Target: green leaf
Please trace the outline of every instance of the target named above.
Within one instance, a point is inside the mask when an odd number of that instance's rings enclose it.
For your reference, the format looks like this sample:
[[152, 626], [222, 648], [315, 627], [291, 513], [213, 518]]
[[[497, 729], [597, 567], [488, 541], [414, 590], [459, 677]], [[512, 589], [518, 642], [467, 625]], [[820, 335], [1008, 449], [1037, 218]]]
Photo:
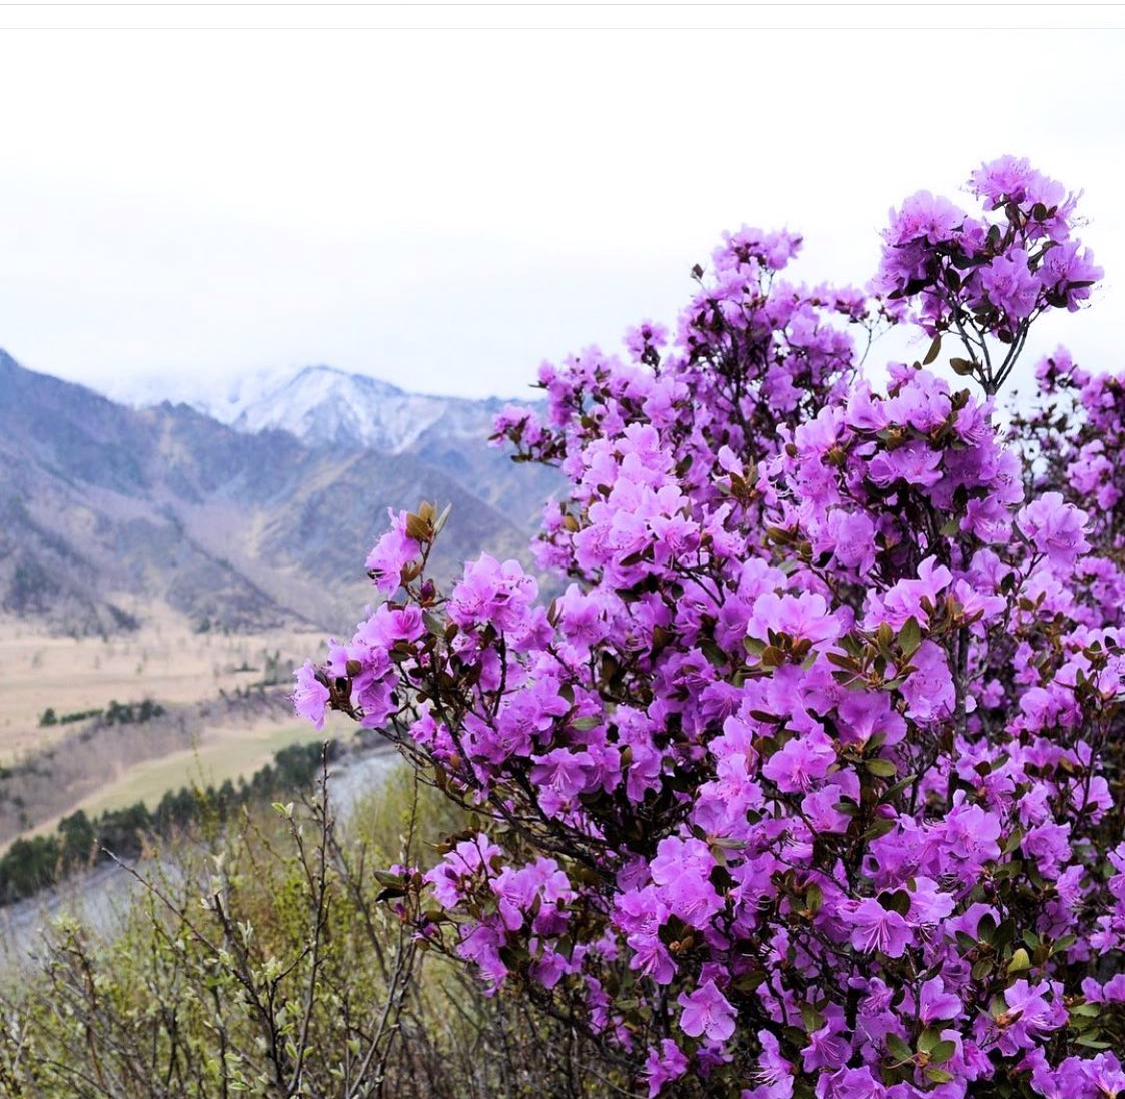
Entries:
[[1075, 1040], [1075, 1044], [1083, 1047], [1100, 1050], [1108, 1049], [1112, 1048], [1112, 1043], [1100, 1040], [1095, 1034], [1085, 1034], [1079, 1037]]
[[1017, 850], [1022, 842], [1023, 838], [1023, 830], [1017, 827], [1012, 832], [1008, 838], [1003, 848], [1003, 854], [1011, 854]]
[[931, 1066], [926, 1069], [926, 1077], [931, 1081], [935, 1083], [946, 1083], [951, 1082], [954, 1078], [952, 1074], [945, 1070]]
[[940, 1032], [932, 1028], [927, 1028], [922, 1033], [918, 1040], [918, 1049], [928, 1054], [932, 1054], [933, 1049], [942, 1041]]
[[932, 1062], [936, 1064], [942, 1064], [950, 1060], [954, 1055], [956, 1051], [956, 1045], [953, 1041], [947, 1040], [943, 1040], [935, 1045], [929, 1052]]
[[872, 774], [884, 778], [889, 778], [894, 777], [897, 773], [897, 767], [892, 761], [880, 758], [874, 758], [865, 761], [865, 767]]
[[825, 1018], [815, 1008], [808, 1004], [802, 1004], [800, 1009], [803, 1023], [805, 1027], [806, 1032], [810, 1034], [820, 1030], [825, 1024]]
[[708, 661], [715, 667], [719, 669], [725, 668], [729, 662], [728, 654], [715, 642], [709, 639], [704, 639], [700, 645], [700, 649]]
[[823, 904], [823, 892], [821, 887], [817, 883], [813, 883], [808, 886], [805, 893], [806, 906], [810, 913], [815, 916], [820, 910]]
[[1056, 941], [1051, 946], [1051, 954], [1053, 955], [1067, 950], [1077, 942], [1077, 936], [1068, 933]]
[[889, 1032], [886, 1036], [886, 1042], [888, 1049], [895, 1058], [902, 1061], [909, 1060], [913, 1058], [913, 1052], [903, 1039], [896, 1034]]
[[880, 896], [879, 901], [882, 906], [889, 911], [893, 911], [902, 916], [906, 916], [910, 912], [911, 900], [909, 892], [904, 889], [895, 890], [888, 898], [885, 894]]
[[976, 949], [977, 945], [976, 940], [961, 930], [955, 931], [955, 937], [962, 953], [964, 954]]
[[432, 528], [429, 522], [415, 514], [408, 514], [405, 529], [406, 536], [420, 542], [428, 542], [432, 535]]
[[785, 654], [781, 649], [773, 645], [768, 645], [761, 654], [760, 659], [761, 664], [766, 667], [780, 667], [785, 661]]
[[888, 834], [897, 826], [897, 821], [883, 818], [876, 821], [864, 834], [863, 839], [870, 841], [876, 839]]
[[883, 792], [882, 799], [883, 802], [888, 802], [912, 784], [918, 777], [917, 773], [912, 773], [898, 780], [895, 784]]
[[1011, 959], [1008, 964], [1007, 969], [1008, 974], [1025, 971], [1030, 968], [1030, 958], [1028, 952], [1025, 948], [1019, 947], [1013, 954]]
[[922, 637], [920, 625], [914, 616], [910, 616], [899, 633], [898, 641], [903, 654], [908, 658], [914, 654], [921, 645]]
[[1069, 1010], [1069, 1015], [1085, 1018], [1097, 1017], [1100, 1013], [1101, 1009], [1101, 1005], [1097, 1003], [1085, 1003], [1073, 1006]]
[[444, 527], [451, 513], [453, 506], [452, 502], [443, 509], [441, 514], [435, 523], [433, 532], [435, 537]]

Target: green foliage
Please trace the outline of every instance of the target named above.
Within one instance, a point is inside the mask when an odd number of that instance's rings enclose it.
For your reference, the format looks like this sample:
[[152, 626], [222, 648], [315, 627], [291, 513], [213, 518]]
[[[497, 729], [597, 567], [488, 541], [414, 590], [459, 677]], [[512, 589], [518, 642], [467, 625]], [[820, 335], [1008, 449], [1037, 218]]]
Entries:
[[[123, 926], [103, 940], [72, 920], [57, 920], [47, 932], [41, 965], [0, 987], [0, 1094], [20, 1099], [173, 1099], [234, 1096], [399, 1097], [403, 1099], [600, 1099], [612, 1092], [599, 1081], [616, 1075], [595, 1049], [517, 997], [484, 995], [478, 982], [416, 942], [414, 928], [420, 914], [381, 898], [390, 863], [419, 865], [434, 857], [417, 839], [466, 824], [441, 796], [399, 771], [378, 792], [354, 807], [346, 827], [337, 826], [325, 791], [301, 803], [241, 812], [211, 840], [182, 838], [145, 872]], [[68, 835], [88, 835], [81, 819], [69, 818]]]
[[145, 699], [138, 703], [130, 703], [122, 704], [112, 701], [107, 706], [102, 717], [103, 722], [108, 725], [119, 724], [141, 724], [149, 721], [164, 714], [165, 710], [161, 705], [149, 699]]
[[[221, 825], [243, 806], [266, 804], [280, 793], [299, 793], [311, 789], [321, 768], [323, 751], [333, 760], [339, 750], [338, 741], [330, 741], [326, 749], [318, 742], [290, 746], [275, 753], [274, 760], [236, 787], [229, 779], [219, 787], [188, 788], [167, 792], [152, 812], [142, 801], [121, 809], [106, 810], [91, 822], [82, 811], [60, 821], [55, 836], [16, 840], [0, 860], [0, 906], [20, 901], [62, 881], [70, 873], [112, 856], [133, 860], [143, 852], [146, 836], [167, 837], [193, 823]], [[146, 702], [136, 711], [143, 714]]]
[[150, 699], [145, 699], [138, 703], [119, 703], [114, 699], [106, 707], [71, 712], [59, 715], [53, 707], [47, 707], [39, 717], [39, 727], [47, 727], [59, 724], [70, 724], [92, 719], [100, 719], [104, 725], [125, 724], [142, 724], [162, 715], [166, 712], [164, 707]]

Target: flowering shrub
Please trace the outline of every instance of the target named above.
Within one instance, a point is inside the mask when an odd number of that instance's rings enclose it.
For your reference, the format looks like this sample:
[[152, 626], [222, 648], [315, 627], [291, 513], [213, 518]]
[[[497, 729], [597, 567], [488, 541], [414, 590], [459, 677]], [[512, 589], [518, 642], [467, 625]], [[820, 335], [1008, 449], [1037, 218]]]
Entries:
[[[1125, 1040], [1125, 803], [1122, 747], [1125, 467], [1118, 459], [1125, 420], [1125, 378], [1090, 378], [1059, 351], [1041, 367], [1042, 407], [1001, 429], [992, 404], [1039, 314], [1084, 302], [1100, 272], [1073, 235], [1075, 197], [1022, 161], [1006, 157], [974, 172], [970, 186], [985, 208], [976, 218], [923, 191], [892, 213], [879, 273], [868, 292], [796, 285], [782, 277], [801, 240], [747, 229], [725, 237], [673, 332], [650, 322], [628, 332], [625, 359], [591, 349], [538, 376], [548, 401], [544, 416], [513, 408], [496, 425], [519, 459], [557, 464], [568, 481], [567, 498], [548, 505], [535, 551], [540, 567], [570, 582], [547, 606], [521, 565], [482, 555], [444, 595], [425, 571], [444, 519], [430, 507], [395, 514], [367, 563], [383, 601], [347, 644], [330, 643], [327, 664], [298, 671], [297, 708], [319, 724], [328, 706], [383, 731], [441, 789], [479, 814], [471, 832], [451, 838], [436, 871], [398, 873], [396, 896], [428, 945], [463, 957], [493, 986], [515, 987], [551, 1013], [589, 1029], [629, 1062], [648, 1095], [842, 1099], [1031, 1095], [1100, 1099], [1125, 1091], [1118, 1051]], [[924, 364], [889, 364], [885, 385], [863, 376], [855, 339], [894, 323], [918, 323], [934, 338]], [[951, 366], [980, 390], [959, 389], [939, 371], [943, 340], [957, 344]]]

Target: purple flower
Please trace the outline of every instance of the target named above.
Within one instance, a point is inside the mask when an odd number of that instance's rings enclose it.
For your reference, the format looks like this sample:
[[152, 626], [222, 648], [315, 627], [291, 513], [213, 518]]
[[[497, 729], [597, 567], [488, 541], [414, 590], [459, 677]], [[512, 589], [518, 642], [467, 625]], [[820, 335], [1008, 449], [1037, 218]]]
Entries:
[[873, 1074], [871, 1068], [865, 1066], [860, 1068], [847, 1068], [841, 1071], [833, 1082], [833, 1099], [881, 1099], [888, 1094], [887, 1090]]
[[791, 1062], [781, 1056], [779, 1040], [767, 1030], [759, 1030], [758, 1035], [762, 1048], [753, 1076], [757, 1086], [742, 1091], [740, 1099], [791, 1099], [794, 1091], [794, 1067]]
[[723, 1043], [733, 1035], [735, 1028], [735, 1010], [719, 990], [712, 979], [690, 994], [681, 993], [677, 1001], [683, 1009], [680, 1019], [680, 1028], [691, 1037], [705, 1036], [709, 1042]]
[[527, 624], [528, 611], [537, 593], [537, 585], [534, 579], [526, 575], [518, 562], [509, 559], [502, 564], [488, 554], [481, 554], [477, 561], [466, 564], [463, 576], [453, 589], [448, 606], [449, 617], [461, 628], [488, 624], [503, 632], [515, 632]]
[[649, 1086], [649, 1099], [654, 1099], [661, 1091], [666, 1083], [678, 1079], [688, 1070], [688, 1059], [675, 1043], [669, 1039], [663, 1039], [659, 1047], [650, 1047], [645, 1065], [645, 1073]]
[[[540, 371], [544, 411], [505, 409], [496, 426], [520, 460], [554, 466], [556, 492], [533, 552], [559, 598], [539, 604], [536, 580], [518, 563], [481, 554], [449, 589], [427, 573], [443, 558], [407, 535], [401, 512], [368, 560], [375, 583], [390, 596], [321, 667], [298, 670], [294, 705], [319, 725], [339, 684], [356, 715], [408, 751], [442, 790], [486, 819], [423, 876], [438, 912], [414, 929], [472, 964], [490, 985], [514, 978], [537, 999], [579, 1009], [653, 1095], [723, 1088], [744, 1098], [955, 1099], [1005, 1083], [1054, 1099], [1108, 1099], [1125, 1084], [1115, 1055], [1072, 1057], [1075, 1024], [1097, 1003], [1108, 1020], [1125, 1000], [1125, 981], [1110, 976], [1125, 949], [1125, 846], [1116, 838], [1112, 706], [1125, 692], [1125, 571], [1120, 510], [1125, 491], [1125, 375], [1092, 375], [1060, 350], [1036, 373], [1043, 397], [1001, 425], [995, 389], [1040, 313], [1079, 307], [1102, 272], [1075, 236], [1075, 197], [1024, 161], [1005, 156], [974, 173], [975, 215], [922, 191], [893, 211], [870, 301], [849, 289], [804, 286], [780, 277], [800, 238], [745, 228], [724, 238], [673, 327], [646, 322], [629, 332], [621, 358], [592, 347]], [[888, 362], [864, 379], [853, 333], [883, 319], [916, 325], [933, 339], [936, 368]], [[1004, 937], [1016, 919], [1033, 967], [1020, 971]], [[930, 1065], [914, 1063], [920, 1027], [943, 1044]]]
[[1089, 299], [1093, 285], [1104, 277], [1104, 270], [1095, 263], [1090, 249], [1082, 249], [1079, 241], [1069, 241], [1047, 251], [1037, 274], [1044, 288], [1055, 300], [1052, 304], [1065, 304], [1068, 311], [1073, 312], [1079, 308], [1081, 302]]
[[1019, 979], [1002, 994], [1006, 1009], [994, 1016], [991, 1022], [992, 1033], [1001, 1052], [1008, 1056], [1013, 1056], [1022, 1049], [1031, 1049], [1037, 1039], [1066, 1025], [1068, 1020], [1067, 1010], [1053, 995], [1051, 984], [1045, 981], [1032, 986], [1027, 980]]
[[956, 699], [955, 689], [944, 650], [934, 642], [928, 640], [923, 642], [911, 658], [911, 663], [916, 670], [908, 676], [902, 688], [902, 693], [908, 704], [907, 714], [920, 723], [933, 722], [949, 715], [953, 710]]
[[836, 751], [831, 741], [821, 729], [791, 738], [781, 749], [772, 754], [762, 769], [763, 776], [774, 782], [782, 792], [791, 793], [807, 791], [816, 780], [824, 777], [828, 769], [836, 760]]
[[1050, 179], [1032, 167], [1027, 158], [1019, 158], [1007, 154], [984, 164], [970, 176], [970, 186], [972, 190], [995, 206], [1007, 201], [1029, 206], [1038, 202], [1048, 206], [1057, 206], [1065, 200], [1066, 192], [1062, 185]]
[[1052, 563], [1061, 568], [1071, 568], [1079, 555], [1089, 551], [1090, 545], [1085, 536], [1087, 516], [1072, 504], [1065, 502], [1061, 494], [1053, 491], [1042, 494], [1022, 509], [1017, 518], [1019, 528]]
[[1030, 271], [1027, 254], [1017, 249], [1008, 255], [997, 256], [980, 273], [981, 284], [990, 302], [1012, 320], [1021, 321], [1029, 317], [1036, 304], [1041, 286], [1040, 280]]
[[919, 1016], [925, 1026], [931, 1027], [937, 1022], [950, 1022], [960, 1018], [963, 1010], [961, 998], [946, 991], [941, 976], [936, 976], [923, 983], [920, 995]]
[[291, 696], [295, 712], [300, 716], [313, 723], [318, 730], [323, 729], [326, 707], [330, 694], [327, 688], [318, 677], [316, 669], [311, 660], [306, 660], [303, 666], [295, 671], [297, 685]]
[[955, 804], [947, 813], [944, 821], [934, 827], [935, 834], [940, 836], [943, 851], [947, 858], [964, 861], [974, 872], [984, 863], [999, 858], [1000, 852], [999, 838], [1003, 829], [997, 815], [958, 799], [962, 795], [955, 795]]
[[868, 475], [876, 485], [886, 487], [901, 479], [907, 484], [923, 487], [933, 486], [942, 480], [941, 464], [943, 459], [942, 452], [922, 443], [911, 443], [896, 450], [879, 453], [872, 459], [868, 467]]
[[891, 957], [900, 958], [912, 941], [913, 932], [903, 917], [896, 912], [885, 908], [876, 900], [871, 898], [858, 902], [847, 918], [853, 928], [850, 940], [853, 947], [866, 953], [881, 952]]
[[710, 879], [710, 873], [715, 864], [713, 857], [705, 844], [696, 839], [684, 841], [670, 836], [661, 842], [651, 868], [652, 881], [659, 887], [659, 895], [671, 912], [690, 926], [703, 927], [725, 904]]
[[794, 640], [806, 640], [814, 644], [819, 644], [833, 639], [839, 635], [840, 625], [828, 609], [824, 598], [818, 594], [782, 595], [768, 592], [756, 598], [748, 627], [749, 636], [763, 640], [768, 640], [770, 631], [786, 635]]
[[965, 218], [965, 214], [946, 199], [923, 190], [907, 198], [899, 211], [890, 210], [890, 227], [883, 232], [884, 239], [891, 248], [921, 240], [933, 245], [951, 239]]
[[397, 512], [388, 508], [392, 528], [379, 538], [367, 558], [366, 567], [379, 590], [388, 594], [394, 593], [400, 585], [402, 569], [420, 555], [420, 543], [406, 534], [407, 513], [403, 511]]

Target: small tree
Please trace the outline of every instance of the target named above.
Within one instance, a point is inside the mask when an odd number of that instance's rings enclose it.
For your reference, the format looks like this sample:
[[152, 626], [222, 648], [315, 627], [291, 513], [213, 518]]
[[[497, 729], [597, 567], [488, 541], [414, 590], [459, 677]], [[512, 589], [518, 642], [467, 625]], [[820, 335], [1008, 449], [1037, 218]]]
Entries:
[[[430, 781], [478, 814], [478, 826], [449, 840], [443, 864], [425, 875], [403, 869], [396, 886], [419, 938], [599, 1037], [649, 1093], [767, 1099], [1041, 1094], [1093, 1099], [1125, 1089], [1115, 1052], [1125, 1040], [1125, 862], [1122, 748], [1124, 549], [1121, 524], [1123, 379], [1087, 377], [1061, 351], [1042, 365], [1043, 410], [998, 427], [993, 402], [1043, 312], [1078, 308], [1101, 273], [1073, 234], [1075, 197], [1022, 161], [1005, 156], [972, 175], [978, 215], [921, 191], [892, 213], [879, 272], [868, 292], [793, 285], [782, 277], [800, 238], [745, 229], [725, 237], [674, 332], [648, 322], [628, 332], [624, 360], [592, 349], [540, 373], [547, 414], [510, 408], [496, 426], [520, 458], [558, 465], [568, 482], [567, 498], [546, 508], [537, 562], [571, 584], [547, 606], [520, 565], [481, 555], [445, 595], [426, 572], [443, 521], [429, 505], [396, 515], [366, 563], [385, 600], [347, 644], [330, 643], [327, 663], [299, 670], [296, 708], [320, 724], [328, 707], [384, 732]], [[855, 341], [896, 323], [918, 324], [933, 339], [923, 363], [888, 365], [885, 385], [863, 375]], [[983, 392], [955, 388], [937, 369], [952, 342], [949, 366]]]

